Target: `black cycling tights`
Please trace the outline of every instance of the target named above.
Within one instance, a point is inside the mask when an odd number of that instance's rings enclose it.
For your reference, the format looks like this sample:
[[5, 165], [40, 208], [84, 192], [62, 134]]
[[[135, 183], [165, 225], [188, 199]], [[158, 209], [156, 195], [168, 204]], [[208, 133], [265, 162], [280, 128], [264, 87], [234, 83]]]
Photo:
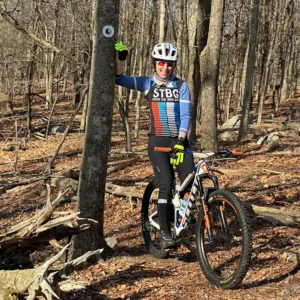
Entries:
[[[149, 158], [151, 163], [156, 177], [159, 183], [158, 211], [159, 222], [162, 230], [167, 230], [167, 203], [170, 203], [172, 198], [172, 189], [175, 177], [173, 167], [170, 163], [170, 157], [168, 153], [154, 151], [155, 147], [172, 147], [177, 143], [178, 139], [177, 137], [159, 137], [151, 135], [149, 138], [148, 148], [148, 152]], [[194, 166], [194, 161], [192, 155], [188, 154], [184, 154], [184, 161], [176, 167], [181, 184], [188, 174], [193, 170]], [[185, 149], [189, 148], [189, 144], [186, 139], [184, 143]]]

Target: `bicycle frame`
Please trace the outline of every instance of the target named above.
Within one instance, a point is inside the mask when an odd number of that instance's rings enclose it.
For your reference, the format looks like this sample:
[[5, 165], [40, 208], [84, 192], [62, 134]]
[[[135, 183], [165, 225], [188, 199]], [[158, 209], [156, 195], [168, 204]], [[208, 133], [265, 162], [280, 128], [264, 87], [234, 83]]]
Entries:
[[[216, 176], [209, 174], [207, 166], [205, 160], [200, 160], [197, 164], [192, 172], [191, 172], [180, 186], [176, 188], [176, 192], [172, 201], [175, 209], [175, 214], [174, 218], [175, 222], [175, 226], [174, 227], [176, 236], [180, 236], [184, 232], [188, 225], [190, 218], [191, 210], [195, 207], [196, 201], [196, 197], [198, 190], [200, 195], [200, 205], [202, 208], [206, 224], [206, 228], [210, 228], [209, 224], [208, 207], [207, 203], [208, 195], [211, 192], [218, 189], [218, 180]], [[177, 222], [179, 215], [179, 210], [181, 202], [180, 199], [180, 192], [184, 191], [185, 189], [193, 179], [193, 183], [191, 188], [190, 195], [188, 201], [187, 207], [183, 216], [181, 222]], [[214, 186], [208, 188], [204, 188], [202, 183], [205, 178], [209, 179], [213, 182]], [[209, 230], [209, 236], [212, 236]]]
[[[210, 224], [208, 200], [210, 193], [219, 189], [218, 180], [217, 176], [209, 173], [205, 159], [216, 155], [217, 154], [221, 154], [225, 155], [229, 153], [236, 155], [242, 155], [243, 153], [239, 151], [220, 150], [216, 153], [212, 152], [204, 153], [196, 153], [187, 148], [186, 153], [194, 156], [200, 158], [200, 159], [190, 174], [189, 174], [181, 185], [174, 188], [175, 192], [173, 196], [172, 202], [175, 211], [174, 220], [174, 229], [176, 237], [180, 237], [187, 227], [190, 219], [191, 210], [195, 207], [197, 191], [199, 191], [200, 202], [197, 206], [197, 210], [202, 210], [203, 216], [205, 223], [205, 228], [211, 241], [213, 238], [212, 230]], [[188, 203], [183, 216], [178, 213], [181, 205], [180, 192], [183, 192], [193, 179], [193, 183], [190, 192]], [[159, 230], [160, 228], [158, 222], [154, 221], [153, 218], [158, 216], [157, 211], [154, 211], [149, 217], [150, 224]], [[224, 231], [226, 231], [227, 225], [225, 219], [224, 207], [220, 205], [220, 217]], [[162, 147], [155, 147], [155, 151], [166, 152], [171, 152], [172, 148]], [[203, 183], [203, 179], [209, 179], [213, 182], [213, 186], [204, 188]]]

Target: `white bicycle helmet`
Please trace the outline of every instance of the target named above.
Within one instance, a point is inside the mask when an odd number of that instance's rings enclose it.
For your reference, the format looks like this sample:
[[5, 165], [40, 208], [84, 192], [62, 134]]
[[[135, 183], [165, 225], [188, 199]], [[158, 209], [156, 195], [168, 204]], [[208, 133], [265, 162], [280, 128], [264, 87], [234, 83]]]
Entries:
[[161, 43], [156, 45], [155, 45], [153, 49], [152, 54], [153, 59], [158, 60], [177, 61], [178, 59], [178, 51], [176, 47], [169, 43]]

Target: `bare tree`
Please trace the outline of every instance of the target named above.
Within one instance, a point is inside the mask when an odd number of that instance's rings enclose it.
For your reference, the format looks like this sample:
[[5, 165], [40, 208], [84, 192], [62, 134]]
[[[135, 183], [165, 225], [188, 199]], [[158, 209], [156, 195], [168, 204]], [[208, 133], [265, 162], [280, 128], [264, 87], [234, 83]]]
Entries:
[[260, 91], [259, 92], [259, 99], [257, 110], [258, 118], [257, 122], [259, 125], [262, 121], [263, 107], [266, 97], [271, 74], [271, 68], [273, 63], [275, 59], [275, 54], [278, 49], [277, 41], [275, 37], [281, 34], [281, 30], [277, 19], [279, 15], [280, 17], [281, 5], [280, 1], [275, 3], [275, 7], [272, 12], [271, 22], [270, 26], [270, 35], [264, 50], [264, 55], [263, 57], [265, 61], [263, 71], [261, 78], [262, 82]]
[[179, 57], [177, 64], [177, 74], [181, 79], [182, 75], [182, 64], [183, 60], [182, 55], [183, 37], [184, 31], [183, 33], [184, 25], [183, 10], [184, 4], [184, 0], [179, 0], [178, 3], [177, 15], [178, 21], [177, 20], [178, 25], [177, 42], [177, 47], [179, 51], [181, 54]]
[[[144, 56], [145, 50], [144, 52], [145, 34], [144, 35], [145, 27], [145, 16], [146, 4], [146, 0], [144, 0], [143, 3], [142, 9], [143, 9], [141, 24], [140, 29], [140, 33], [139, 52], [138, 56], [139, 58], [139, 62], [138, 75], [142, 77], [142, 69], [144, 60]], [[136, 107], [136, 112], [135, 131], [135, 138], [139, 138], [139, 122], [140, 118], [141, 100], [141, 92], [137, 92]]]
[[284, 54], [283, 52], [284, 57], [282, 57], [283, 62], [282, 67], [282, 81], [280, 98], [280, 102], [284, 102], [287, 99], [289, 87], [291, 80], [289, 77], [290, 69], [291, 69], [290, 62], [292, 58], [293, 47], [294, 29], [293, 31], [294, 23], [292, 20], [293, 13], [294, 7], [294, 2], [293, 0], [289, 0], [287, 4], [285, 18], [284, 17], [283, 37], [284, 35], [287, 39], [287, 43], [285, 45]]
[[94, 219], [99, 222], [91, 230], [87, 232], [75, 237], [74, 242], [73, 257], [77, 257], [90, 250], [94, 250], [103, 247], [108, 250], [104, 237], [103, 226], [104, 203], [108, 156], [111, 139], [112, 115], [114, 99], [114, 90], [115, 70], [114, 66], [115, 58], [114, 46], [116, 39], [113, 30], [117, 33], [119, 0], [95, 0], [93, 8], [94, 18], [92, 62], [90, 84], [87, 128], [85, 137], [82, 166], [80, 175], [78, 195], [79, 196], [78, 207], [82, 217]]
[[[197, 24], [196, 39], [194, 49], [196, 55], [194, 63], [193, 81], [194, 82], [190, 83], [193, 88], [192, 104], [191, 113], [191, 123], [190, 127], [189, 138], [191, 142], [196, 142], [197, 138], [196, 128], [197, 122], [200, 118], [201, 113], [200, 112], [201, 107], [200, 103], [201, 97], [201, 85], [200, 68], [201, 70], [200, 61], [200, 55], [207, 44], [207, 40], [209, 28], [209, 17], [210, 13], [211, 5], [210, 1], [199, 1], [198, 11]], [[197, 25], [200, 24], [200, 26]]]
[[165, 41], [165, 30], [166, 12], [166, 0], [161, 0], [160, 3], [160, 12], [159, 29], [159, 40], [158, 38], [159, 43], [161, 43]]
[[192, 143], [196, 142], [196, 119], [197, 105], [199, 97], [200, 85], [200, 75], [199, 56], [197, 44], [197, 31], [199, 16], [199, 5], [198, 0], [194, 1], [190, 1], [190, 9], [188, 29], [189, 35], [189, 56], [188, 77], [187, 82], [189, 86], [191, 94], [191, 110], [192, 118], [189, 137], [190, 142]]
[[241, 140], [247, 138], [248, 127], [249, 123], [249, 116], [250, 106], [252, 98], [252, 87], [253, 81], [254, 69], [256, 58], [256, 54], [255, 50], [256, 48], [257, 32], [258, 28], [259, 8], [259, 0], [252, 0], [252, 14], [251, 21], [250, 34], [248, 48], [247, 54], [248, 52], [247, 62], [245, 83], [243, 97], [244, 97], [243, 102], [243, 106], [242, 113], [241, 122], [238, 139]]
[[201, 133], [202, 149], [209, 151], [214, 151], [218, 148], [217, 134], [216, 111], [217, 85], [220, 56], [221, 39], [222, 35], [223, 16], [224, 0], [211, 0], [211, 11], [209, 31], [207, 44], [201, 55], [200, 63], [201, 67], [201, 103], [202, 107], [201, 118], [202, 124], [201, 129], [202, 135]]

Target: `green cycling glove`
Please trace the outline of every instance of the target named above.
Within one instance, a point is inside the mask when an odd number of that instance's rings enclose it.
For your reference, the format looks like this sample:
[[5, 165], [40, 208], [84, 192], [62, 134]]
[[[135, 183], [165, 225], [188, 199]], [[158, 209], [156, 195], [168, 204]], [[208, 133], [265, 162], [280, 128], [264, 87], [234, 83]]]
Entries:
[[128, 48], [124, 45], [121, 43], [116, 43], [115, 46], [115, 48], [118, 52], [118, 59], [122, 61], [125, 60], [128, 54]]
[[174, 156], [170, 158], [170, 162], [172, 165], [176, 165], [176, 166], [183, 162], [184, 158], [184, 144], [183, 146], [184, 139], [182, 138], [180, 138], [176, 144], [175, 144], [173, 148]]

